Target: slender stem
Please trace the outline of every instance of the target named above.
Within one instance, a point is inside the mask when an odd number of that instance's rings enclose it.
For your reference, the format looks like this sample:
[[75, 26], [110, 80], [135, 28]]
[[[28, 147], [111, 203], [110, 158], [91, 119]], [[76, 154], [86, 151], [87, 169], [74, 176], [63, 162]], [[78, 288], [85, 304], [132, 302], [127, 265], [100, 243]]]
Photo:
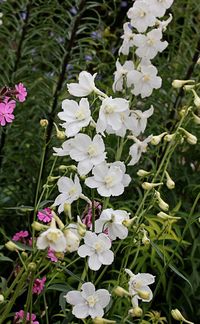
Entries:
[[48, 307], [46, 299], [46, 296], [44, 292], [43, 297], [44, 302], [45, 310], [46, 324], [49, 324], [48, 311]]

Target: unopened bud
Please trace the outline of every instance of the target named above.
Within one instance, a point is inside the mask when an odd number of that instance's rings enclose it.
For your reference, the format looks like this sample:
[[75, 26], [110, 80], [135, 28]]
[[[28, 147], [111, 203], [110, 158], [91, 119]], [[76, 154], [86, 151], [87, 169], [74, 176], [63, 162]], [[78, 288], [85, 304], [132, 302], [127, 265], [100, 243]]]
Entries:
[[5, 245], [6, 248], [11, 251], [24, 251], [24, 249], [23, 249], [18, 246], [13, 242], [12, 241], [8, 241]]
[[138, 296], [143, 299], [145, 300], [149, 300], [150, 294], [148, 291], [144, 291], [140, 290], [142, 291], [137, 291]]
[[46, 119], [41, 119], [40, 122], [40, 126], [45, 128], [46, 127], [48, 126], [48, 120]]
[[192, 91], [194, 95], [194, 103], [197, 108], [200, 108], [200, 97], [199, 97], [194, 89], [192, 89]]
[[122, 224], [127, 227], [127, 228], [132, 226], [135, 221], [136, 217], [132, 217], [134, 218], [128, 219], [123, 220]]
[[26, 260], [28, 257], [28, 255], [24, 250], [21, 254], [23, 260]]
[[175, 186], [175, 182], [172, 180], [167, 171], [165, 171], [166, 176], [167, 180], [166, 183], [167, 188], [171, 190], [172, 188], [173, 190]]
[[183, 132], [185, 136], [188, 143], [192, 145], [195, 145], [197, 142], [197, 137], [185, 130], [186, 129], [180, 128]]
[[57, 138], [62, 140], [65, 139], [66, 136], [64, 131], [60, 131], [55, 123], [54, 124], [54, 125], [56, 129], [56, 136]]
[[174, 139], [175, 135], [176, 134], [168, 134], [164, 136], [164, 141], [170, 142]]
[[114, 324], [117, 322], [115, 321], [109, 320], [99, 317], [97, 317], [93, 319], [92, 322], [92, 323], [97, 324], [107, 324], [105, 323], [110, 324]]
[[57, 258], [62, 260], [63, 258], [64, 260], [64, 253], [62, 252], [54, 252], [54, 253]]
[[200, 64], [200, 57], [199, 57], [196, 63], [199, 64]]
[[36, 221], [34, 221], [31, 226], [33, 230], [34, 229], [36, 231], [41, 231], [45, 230], [49, 228], [49, 226], [42, 224]]
[[126, 296], [130, 296], [129, 292], [123, 288], [119, 286], [117, 286], [113, 291], [113, 293], [117, 296], [122, 297]]
[[0, 296], [0, 303], [1, 305], [4, 301], [5, 300], [3, 295], [1, 293]]
[[199, 125], [200, 125], [200, 117], [193, 113], [192, 112], [194, 122]]
[[32, 262], [28, 264], [28, 270], [33, 271], [35, 271], [37, 268], [37, 264], [34, 262]]
[[71, 204], [69, 204], [65, 203], [64, 206], [64, 212], [67, 217], [69, 217], [70, 220], [72, 218], [71, 209]]
[[147, 231], [145, 230], [143, 230], [143, 234], [144, 232], [142, 239], [142, 243], [145, 245], [149, 245], [150, 244], [150, 240], [147, 236]]
[[178, 309], [175, 309], [171, 311], [171, 314], [174, 319], [178, 321], [182, 321], [189, 324], [194, 324], [193, 322], [186, 320]]
[[86, 226], [81, 220], [79, 216], [77, 218], [77, 230], [80, 236], [83, 237], [85, 236], [86, 230]]
[[194, 85], [184, 85], [183, 89], [186, 91], [190, 91], [196, 86]]
[[137, 171], [137, 175], [140, 177], [144, 177], [149, 175], [151, 172], [146, 171], [142, 169], [141, 169]]
[[153, 183], [146, 182], [142, 183], [142, 188], [145, 190], [150, 190], [154, 188], [155, 187], [162, 185], [164, 183]]
[[174, 221], [181, 219], [181, 217], [179, 217], [171, 216], [163, 212], [159, 212], [157, 215], [158, 217], [164, 220], [176, 220]]
[[169, 209], [169, 205], [162, 199], [159, 192], [155, 190], [155, 194], [158, 201], [158, 204], [160, 208], [164, 211], [167, 211]]
[[184, 86], [185, 84], [189, 83], [193, 83], [196, 81], [192, 80], [175, 80], [172, 82], [172, 86], [175, 88], [180, 88]]
[[48, 178], [47, 178], [49, 182], [53, 182], [61, 177], [59, 176], [54, 177], [52, 176], [48, 176]]
[[135, 307], [129, 310], [129, 315], [133, 317], [141, 317], [143, 313], [143, 310], [139, 307]]
[[167, 134], [167, 132], [164, 132], [159, 135], [155, 136], [152, 137], [151, 144], [154, 145], [158, 145], [161, 141], [163, 137], [163, 136]]

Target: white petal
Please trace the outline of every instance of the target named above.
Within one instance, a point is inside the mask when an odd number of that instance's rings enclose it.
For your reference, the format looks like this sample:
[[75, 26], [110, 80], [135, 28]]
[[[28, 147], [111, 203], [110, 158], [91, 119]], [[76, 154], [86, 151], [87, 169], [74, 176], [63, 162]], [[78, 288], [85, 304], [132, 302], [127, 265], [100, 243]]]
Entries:
[[47, 248], [48, 246], [48, 242], [45, 235], [43, 235], [43, 232], [37, 239], [36, 245], [38, 249], [43, 250]]
[[90, 256], [89, 255], [88, 261], [88, 265], [90, 269], [95, 271], [99, 270], [102, 264], [99, 260], [98, 256], [96, 255], [98, 254], [94, 254]]
[[70, 305], [74, 305], [84, 303], [85, 300], [84, 299], [81, 294], [81, 292], [77, 291], [72, 291], [68, 292], [64, 297], [66, 298], [67, 303], [72, 304]]
[[88, 159], [86, 159], [84, 160], [79, 162], [77, 167], [78, 173], [82, 176], [87, 175], [91, 170], [93, 166], [92, 162]]
[[90, 318], [101, 317], [99, 318], [103, 317], [104, 313], [103, 309], [101, 305], [96, 303], [94, 306], [95, 307], [90, 307], [89, 310], [89, 315], [92, 317]]
[[93, 254], [93, 252], [89, 246], [85, 244], [83, 245], [82, 245], [79, 247], [77, 252], [80, 257], [84, 257], [89, 256]]
[[105, 251], [100, 254], [99, 255], [99, 261], [104, 265], [109, 265], [113, 263], [114, 259], [114, 253], [112, 251], [108, 250], [106, 251]]
[[88, 308], [87, 304], [78, 304], [74, 306], [72, 312], [72, 314], [77, 318], [81, 318], [79, 319], [83, 318], [83, 319], [87, 317], [89, 314], [89, 306]]
[[86, 298], [90, 296], [95, 294], [95, 287], [91, 282], [87, 282], [83, 284], [81, 288], [82, 290], [82, 295], [85, 299]]
[[104, 308], [109, 304], [110, 300], [110, 293], [105, 289], [100, 289], [96, 291], [95, 294], [96, 295], [97, 295], [99, 300], [99, 304]]
[[89, 246], [93, 247], [97, 240], [97, 236], [94, 232], [88, 231], [87, 231], [84, 237], [84, 240], [85, 244], [89, 245]]
[[107, 228], [109, 228], [108, 233], [109, 236], [111, 240], [115, 240], [118, 236], [119, 239], [125, 239], [128, 235], [128, 229], [124, 226], [122, 224], [118, 224], [112, 223], [114, 224], [110, 224], [112, 225]]

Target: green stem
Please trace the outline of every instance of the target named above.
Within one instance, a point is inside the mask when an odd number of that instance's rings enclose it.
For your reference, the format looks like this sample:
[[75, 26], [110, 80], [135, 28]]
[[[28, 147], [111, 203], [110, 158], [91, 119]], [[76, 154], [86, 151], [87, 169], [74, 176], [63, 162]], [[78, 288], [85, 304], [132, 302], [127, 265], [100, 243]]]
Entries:
[[32, 291], [34, 280], [34, 272], [33, 274], [32, 272], [31, 277], [29, 284], [27, 297], [24, 311], [24, 315], [23, 319], [22, 324], [26, 324], [27, 320], [26, 320], [29, 307], [31, 303], [32, 297]]

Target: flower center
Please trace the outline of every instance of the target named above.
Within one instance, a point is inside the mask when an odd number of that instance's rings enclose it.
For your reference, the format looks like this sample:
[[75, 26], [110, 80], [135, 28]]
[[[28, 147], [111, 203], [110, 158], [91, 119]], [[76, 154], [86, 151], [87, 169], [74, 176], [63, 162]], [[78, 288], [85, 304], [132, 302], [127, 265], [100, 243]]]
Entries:
[[108, 188], [113, 186], [113, 177], [111, 176], [106, 176], [104, 179], [105, 183]]
[[87, 303], [90, 307], [94, 307], [98, 300], [97, 299], [94, 295], [92, 295], [87, 298]]
[[146, 82], [148, 82], [150, 79], [149, 75], [144, 75], [143, 77], [143, 81]]
[[115, 110], [114, 106], [107, 105], [107, 107], [106, 105], [104, 109], [106, 114], [112, 114]]
[[147, 41], [147, 43], [149, 46], [153, 46], [155, 44], [155, 40], [153, 38], [149, 38]]
[[139, 13], [139, 17], [141, 18], [145, 17], [146, 14], [142, 9]]
[[131, 283], [132, 288], [136, 290], [137, 290], [142, 286], [142, 282], [140, 281], [133, 280]]
[[47, 234], [47, 239], [50, 243], [55, 242], [58, 240], [61, 235], [61, 233], [60, 233], [56, 231], [57, 232], [51, 232]]
[[95, 146], [93, 145], [89, 145], [87, 152], [90, 157], [93, 157], [97, 155], [97, 151]]
[[69, 191], [68, 193], [70, 197], [71, 196], [75, 194], [77, 190], [76, 191], [76, 187], [72, 187]]
[[102, 246], [98, 241], [96, 244], [95, 242], [94, 248], [97, 253], [102, 251]]
[[80, 121], [85, 119], [85, 114], [82, 110], [78, 110], [75, 115], [76, 119]]

